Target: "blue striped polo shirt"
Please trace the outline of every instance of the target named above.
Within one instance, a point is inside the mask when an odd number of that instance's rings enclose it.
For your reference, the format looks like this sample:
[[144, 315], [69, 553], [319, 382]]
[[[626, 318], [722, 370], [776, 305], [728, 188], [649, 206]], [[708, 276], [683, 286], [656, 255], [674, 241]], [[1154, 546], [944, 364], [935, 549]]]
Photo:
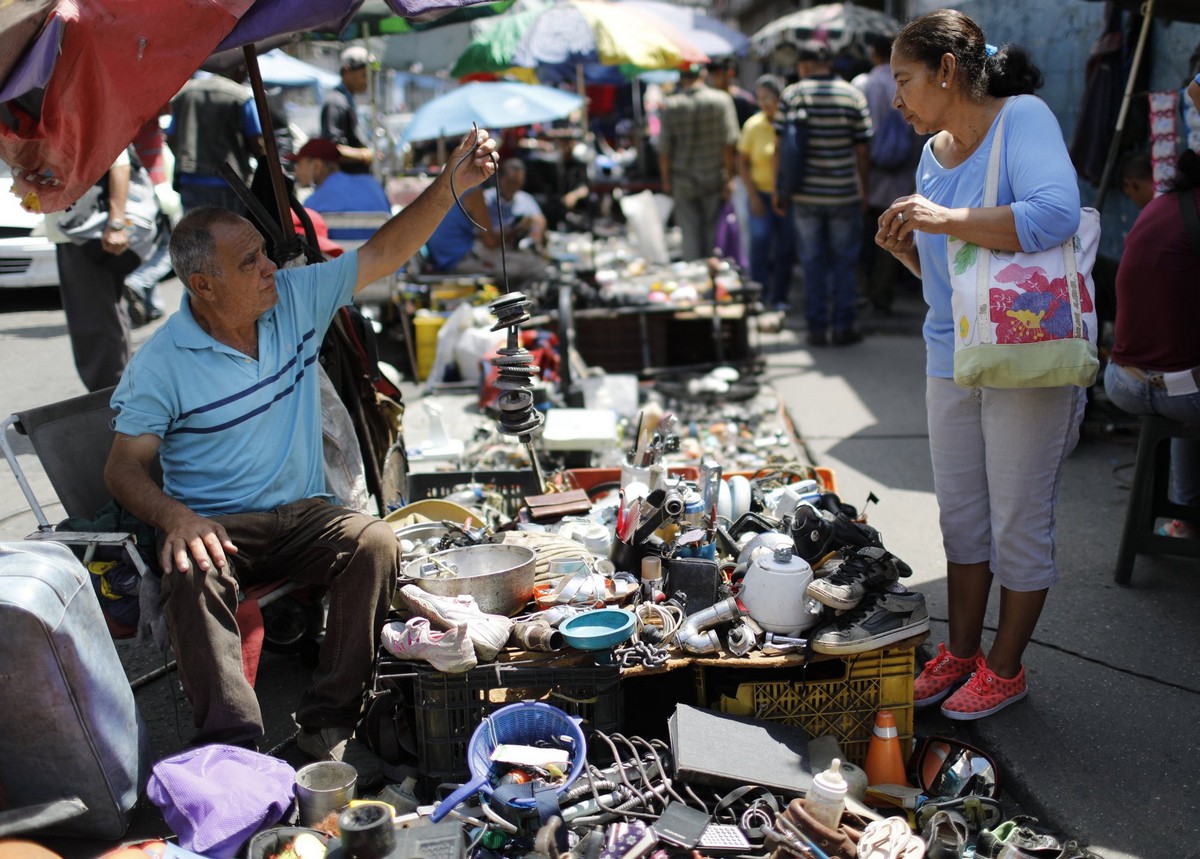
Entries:
[[264, 511], [306, 498], [326, 495], [323, 464], [319, 380], [316, 363], [323, 337], [337, 309], [351, 302], [357, 277], [357, 252], [349, 252], [332, 261], [276, 272], [277, 304], [258, 319], [259, 359], [253, 359], [215, 340], [195, 322], [186, 292], [179, 310], [135, 353], [113, 395], [115, 431], [132, 436], [150, 433], [162, 439], [159, 451], [166, 494], [203, 515]]

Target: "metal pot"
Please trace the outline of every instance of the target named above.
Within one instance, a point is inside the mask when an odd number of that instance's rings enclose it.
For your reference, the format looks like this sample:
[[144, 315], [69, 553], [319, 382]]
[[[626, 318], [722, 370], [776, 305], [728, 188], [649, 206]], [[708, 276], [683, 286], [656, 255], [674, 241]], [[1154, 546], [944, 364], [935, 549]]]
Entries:
[[536, 554], [533, 549], [522, 546], [494, 544], [482, 544], [451, 549], [407, 562], [401, 572], [419, 587], [432, 594], [443, 596], [471, 595], [475, 598], [481, 610], [487, 613], [511, 616], [521, 611], [533, 596]]

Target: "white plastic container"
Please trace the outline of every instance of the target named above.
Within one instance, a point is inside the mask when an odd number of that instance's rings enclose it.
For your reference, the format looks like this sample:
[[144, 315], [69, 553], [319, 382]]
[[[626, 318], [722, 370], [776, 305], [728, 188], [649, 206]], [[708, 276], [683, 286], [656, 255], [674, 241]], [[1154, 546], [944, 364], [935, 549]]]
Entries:
[[811, 787], [806, 794], [803, 801], [805, 810], [817, 821], [832, 830], [838, 829], [845, 806], [845, 800], [848, 790], [847, 783], [840, 772], [841, 760], [834, 757], [828, 769], [814, 776]]

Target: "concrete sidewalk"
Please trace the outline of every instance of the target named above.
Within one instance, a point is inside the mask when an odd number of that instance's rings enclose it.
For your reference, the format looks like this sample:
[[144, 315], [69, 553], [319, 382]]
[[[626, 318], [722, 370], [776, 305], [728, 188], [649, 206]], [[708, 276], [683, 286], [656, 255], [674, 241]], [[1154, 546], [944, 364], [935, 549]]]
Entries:
[[[1131, 589], [1115, 586], [1112, 576], [1123, 521], [1136, 439], [1131, 433], [1109, 434], [1091, 406], [1083, 440], [1067, 462], [1058, 505], [1057, 556], [1062, 580], [1053, 588], [1025, 660], [1031, 695], [1020, 703], [988, 719], [970, 723], [951, 723], [934, 708], [917, 713], [916, 732], [957, 734], [997, 756], [1005, 789], [1021, 808], [1066, 835], [1077, 838], [1106, 859], [1200, 856], [1200, 801], [1196, 794], [1200, 755], [1193, 719], [1200, 710], [1200, 626], [1200, 565], [1193, 560], [1143, 557], [1138, 560]], [[933, 624], [929, 647], [946, 638], [945, 562], [937, 521], [924, 406], [924, 344], [919, 334], [921, 305], [914, 295], [898, 319], [883, 320], [887, 329], [850, 348], [804, 349], [802, 332], [787, 330], [762, 338], [768, 361], [767, 378], [782, 394], [816, 464], [834, 467], [841, 496], [859, 506], [871, 491], [881, 499], [867, 511], [888, 548], [913, 566], [914, 576], [905, 584], [926, 594]], [[995, 629], [998, 594], [994, 594], [986, 625]]]

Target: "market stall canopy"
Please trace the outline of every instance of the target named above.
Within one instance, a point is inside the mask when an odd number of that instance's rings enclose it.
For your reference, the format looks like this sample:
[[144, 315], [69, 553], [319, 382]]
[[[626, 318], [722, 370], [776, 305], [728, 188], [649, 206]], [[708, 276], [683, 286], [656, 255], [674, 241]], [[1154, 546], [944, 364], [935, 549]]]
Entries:
[[485, 128], [498, 129], [548, 122], [566, 117], [583, 106], [584, 100], [577, 95], [548, 87], [533, 84], [506, 82], [481, 82], [466, 84], [429, 102], [417, 110], [403, 132], [402, 142], [411, 142], [464, 134], [475, 124]]
[[337, 87], [341, 81], [340, 76], [293, 57], [280, 50], [273, 50], [259, 56], [259, 67], [264, 84], [289, 87], [309, 87], [313, 86], [329, 89]]
[[895, 36], [900, 30], [899, 22], [884, 13], [849, 3], [829, 3], [797, 11], [784, 16], [763, 27], [750, 37], [751, 52], [757, 56], [768, 56], [777, 49], [805, 40], [815, 39], [824, 42], [834, 51], [855, 44], [861, 45], [864, 38], [869, 35]]
[[749, 47], [749, 40], [743, 33], [716, 19], [705, 14], [698, 8], [673, 4], [662, 0], [617, 0], [620, 4], [634, 7], [664, 20], [710, 58], [732, 56], [745, 56]]
[[[284, 32], [330, 26], [342, 27], [362, 0], [180, 0], [166, 5], [156, 0], [56, 0], [33, 37], [27, 17], [0, 15], [0, 56], [20, 55], [0, 84], [0, 158], [13, 167], [14, 191], [32, 211], [56, 211], [66, 208], [100, 177], [147, 119], [156, 115], [209, 55], [219, 49], [238, 47]], [[399, 14], [416, 16], [468, 5], [472, 0], [388, 0], [388, 5]]]
[[570, 66], [591, 63], [613, 66], [624, 65], [647, 69], [673, 68], [683, 63], [706, 62], [708, 56], [667, 23], [647, 13], [624, 5], [586, 0], [560, 0], [541, 7], [498, 16], [487, 29], [476, 37], [456, 62], [450, 74], [455, 77], [484, 72], [502, 72], [512, 67], [536, 68], [549, 65]]

